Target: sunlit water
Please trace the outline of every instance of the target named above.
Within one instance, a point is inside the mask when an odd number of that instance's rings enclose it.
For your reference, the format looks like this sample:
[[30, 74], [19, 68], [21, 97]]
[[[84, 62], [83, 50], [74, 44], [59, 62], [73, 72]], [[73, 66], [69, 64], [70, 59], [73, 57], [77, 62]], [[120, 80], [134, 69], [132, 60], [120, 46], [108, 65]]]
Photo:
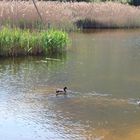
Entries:
[[[102, 31], [86, 33], [71, 33], [72, 44], [68, 49], [67, 54], [59, 61], [40, 61], [45, 58], [19, 58], [15, 59], [11, 58], [7, 59], [0, 59], [0, 140], [82, 140], [140, 140], [140, 106], [137, 105], [137, 102], [140, 98], [140, 30], [116, 30], [114, 31]], [[67, 86], [69, 90], [67, 96], [55, 96], [55, 89]]]

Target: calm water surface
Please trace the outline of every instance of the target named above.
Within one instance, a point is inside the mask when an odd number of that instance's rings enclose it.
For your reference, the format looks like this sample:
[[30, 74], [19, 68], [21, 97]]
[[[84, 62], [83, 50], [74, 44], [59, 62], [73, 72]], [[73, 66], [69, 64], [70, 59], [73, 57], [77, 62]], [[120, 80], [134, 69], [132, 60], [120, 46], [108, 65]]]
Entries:
[[[105, 31], [78, 33], [71, 33], [72, 44], [68, 49], [67, 54], [59, 61], [51, 61], [43, 62], [44, 58], [19, 58], [15, 59], [11, 58], [7, 59], [0, 59], [0, 139], [3, 140], [81, 140], [140, 140], [140, 107], [136, 103], [139, 98], [140, 100], [140, 30], [116, 30], [114, 31]], [[55, 92], [56, 88], [66, 86], [69, 88], [69, 92], [67, 96], [55, 96]]]

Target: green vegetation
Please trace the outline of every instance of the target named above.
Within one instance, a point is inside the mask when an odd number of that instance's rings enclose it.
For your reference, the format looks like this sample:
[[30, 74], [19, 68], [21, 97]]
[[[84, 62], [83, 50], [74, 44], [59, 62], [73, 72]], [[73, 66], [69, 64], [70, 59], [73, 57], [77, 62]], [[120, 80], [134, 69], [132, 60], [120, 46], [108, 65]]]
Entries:
[[51, 30], [38, 32], [31, 32], [28, 30], [22, 30], [18, 28], [10, 28], [4, 27], [0, 32], [0, 56], [10, 56], [29, 55], [54, 55], [60, 53], [62, 53], [65, 49], [68, 42], [68, 35], [64, 32], [55, 30]]

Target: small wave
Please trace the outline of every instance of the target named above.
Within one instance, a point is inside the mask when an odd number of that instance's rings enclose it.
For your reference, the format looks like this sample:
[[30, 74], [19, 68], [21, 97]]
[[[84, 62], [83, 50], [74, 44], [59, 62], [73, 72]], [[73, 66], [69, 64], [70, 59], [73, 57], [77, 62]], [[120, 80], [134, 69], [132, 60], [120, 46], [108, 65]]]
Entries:
[[95, 91], [94, 90], [91, 94], [94, 96], [103, 96], [101, 97], [111, 96], [113, 94], [108, 94], [98, 93]]
[[112, 94], [108, 94], [98, 93], [94, 91], [85, 93], [76, 91], [68, 90], [67, 91], [68, 95], [73, 96], [80, 96], [84, 97], [95, 96], [103, 97], [112, 96]]
[[128, 102], [129, 104], [138, 105], [138, 99], [130, 98], [129, 97]]
[[67, 90], [68, 95], [82, 95], [82, 93], [77, 91]]

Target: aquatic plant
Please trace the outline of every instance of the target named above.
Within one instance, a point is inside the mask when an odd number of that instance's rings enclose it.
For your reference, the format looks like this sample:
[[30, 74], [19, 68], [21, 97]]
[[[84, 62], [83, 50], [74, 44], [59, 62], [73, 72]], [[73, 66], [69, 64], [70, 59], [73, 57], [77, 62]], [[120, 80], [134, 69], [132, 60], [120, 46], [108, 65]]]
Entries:
[[37, 31], [33, 32], [31, 32], [28, 30], [22, 30], [18, 28], [10, 28], [4, 27], [0, 32], [0, 56], [9, 56], [28, 55], [36, 55], [40, 54], [45, 55], [43, 54], [51, 55], [59, 53], [62, 53], [65, 49], [68, 42], [69, 41], [67, 33], [61, 31], [55, 30], [42, 31], [38, 32]]

